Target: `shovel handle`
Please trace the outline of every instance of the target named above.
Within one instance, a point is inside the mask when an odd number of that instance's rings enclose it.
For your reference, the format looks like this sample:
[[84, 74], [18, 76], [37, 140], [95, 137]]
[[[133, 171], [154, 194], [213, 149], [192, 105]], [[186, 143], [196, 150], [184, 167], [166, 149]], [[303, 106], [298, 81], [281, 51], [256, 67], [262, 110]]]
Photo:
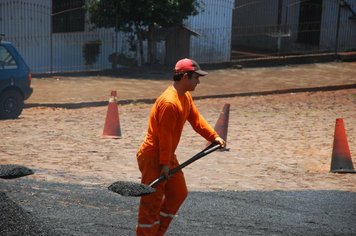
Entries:
[[[220, 148], [221, 148], [221, 146], [220, 144], [212, 143], [206, 148], [194, 156], [178, 166], [171, 170], [170, 170], [168, 174], [171, 175], [182, 169], [190, 164], [203, 157], [215, 151]], [[161, 177], [152, 182], [152, 183], [148, 186], [153, 187], [160, 182], [166, 180], [165, 176], [161, 176]]]

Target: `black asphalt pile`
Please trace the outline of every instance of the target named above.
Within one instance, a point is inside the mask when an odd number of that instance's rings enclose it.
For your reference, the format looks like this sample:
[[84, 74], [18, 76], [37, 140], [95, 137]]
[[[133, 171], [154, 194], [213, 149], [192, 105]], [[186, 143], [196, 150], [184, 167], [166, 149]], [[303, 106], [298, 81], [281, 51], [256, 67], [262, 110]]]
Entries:
[[13, 164], [9, 164], [5, 165], [0, 165], [0, 178], [7, 179], [9, 179], [21, 177], [28, 175], [34, 174], [34, 171], [31, 169], [24, 166]]
[[10, 199], [8, 197], [4, 192], [0, 192], [0, 235], [13, 236], [55, 236], [59, 235], [48, 228], [42, 224], [33, 216], [20, 207]]
[[128, 181], [127, 182], [123, 181], [117, 181], [109, 186], [108, 189], [123, 196], [142, 196], [150, 194], [155, 192], [157, 191], [153, 188], [147, 185], [137, 183]]

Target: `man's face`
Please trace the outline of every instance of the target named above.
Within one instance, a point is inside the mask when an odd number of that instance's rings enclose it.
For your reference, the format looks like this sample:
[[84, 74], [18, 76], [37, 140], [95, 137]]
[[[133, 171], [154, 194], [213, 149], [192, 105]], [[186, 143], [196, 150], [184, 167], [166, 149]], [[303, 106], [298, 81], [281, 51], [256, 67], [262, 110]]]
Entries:
[[187, 91], [194, 91], [196, 87], [200, 82], [199, 78], [199, 74], [196, 73], [195, 72], [189, 80], [187, 73], [186, 75], [187, 83]]

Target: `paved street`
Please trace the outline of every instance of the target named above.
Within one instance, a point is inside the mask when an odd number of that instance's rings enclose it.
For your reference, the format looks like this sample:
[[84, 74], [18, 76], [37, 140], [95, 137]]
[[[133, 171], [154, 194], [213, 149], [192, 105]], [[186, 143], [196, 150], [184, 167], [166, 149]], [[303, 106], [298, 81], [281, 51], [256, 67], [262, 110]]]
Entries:
[[[201, 79], [201, 83], [192, 94], [197, 107], [210, 124], [214, 125], [224, 104], [231, 103], [227, 145], [230, 151], [214, 153], [184, 170], [189, 192], [187, 199], [173, 221], [167, 235], [232, 236], [239, 235], [356, 235], [356, 174], [335, 174], [329, 173], [335, 118], [344, 118], [352, 156], [356, 155], [356, 62], [288, 66], [271, 68], [221, 69], [208, 70], [209, 75]], [[19, 164], [32, 168], [36, 174], [13, 180], [0, 179], [0, 235], [12, 236], [65, 235], [92, 236], [101, 235], [135, 235], [135, 229], [139, 199], [120, 196], [107, 190], [107, 186], [116, 180], [141, 181], [135, 158], [135, 154], [144, 136], [151, 104], [159, 94], [171, 84], [171, 68], [160, 67], [156, 70], [136, 69], [110, 74], [73, 75], [33, 78], [34, 92], [18, 120], [0, 120], [0, 164]], [[122, 139], [100, 139], [103, 129], [108, 101], [111, 90], [118, 90]], [[177, 153], [180, 162], [193, 155], [207, 143], [186, 126]]]

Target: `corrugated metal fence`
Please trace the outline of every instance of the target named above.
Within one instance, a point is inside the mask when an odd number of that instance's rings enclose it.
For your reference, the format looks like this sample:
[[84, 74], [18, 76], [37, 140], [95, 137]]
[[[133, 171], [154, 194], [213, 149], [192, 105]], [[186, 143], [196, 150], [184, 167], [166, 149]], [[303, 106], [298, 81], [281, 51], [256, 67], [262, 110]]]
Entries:
[[[190, 17], [185, 22], [186, 26], [198, 33], [199, 37], [191, 37], [190, 50], [190, 57], [201, 63], [239, 62], [249, 60], [258, 60], [272, 58], [297, 57], [303, 55], [328, 54], [356, 50], [356, 0], [341, 1], [337, 0], [304, 0], [300, 1], [292, 0], [204, 0], [204, 10], [198, 16]], [[135, 64], [140, 62], [138, 51], [132, 50], [132, 35], [120, 33], [116, 34], [113, 29], [99, 29], [91, 30], [89, 25], [85, 24], [83, 32], [54, 33], [51, 20], [52, 12], [52, 1], [43, 0], [23, 1], [8, 1], [0, 0], [0, 33], [5, 35], [4, 40], [12, 42], [18, 49], [28, 63], [33, 73], [96, 70], [110, 69], [113, 63], [109, 59], [110, 54], [117, 52], [130, 64]], [[166, 54], [164, 41], [157, 44], [157, 50], [156, 55], [159, 62], [164, 63]]]

